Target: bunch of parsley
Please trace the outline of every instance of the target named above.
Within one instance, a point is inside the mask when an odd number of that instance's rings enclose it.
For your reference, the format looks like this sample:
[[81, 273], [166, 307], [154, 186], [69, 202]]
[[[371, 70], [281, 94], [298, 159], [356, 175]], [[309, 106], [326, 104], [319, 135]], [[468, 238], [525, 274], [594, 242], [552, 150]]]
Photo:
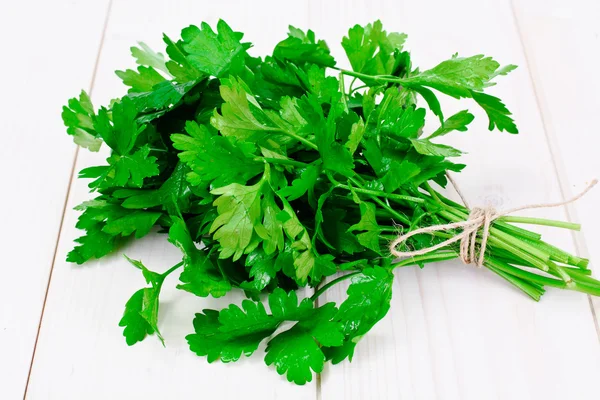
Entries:
[[[399, 233], [425, 226], [465, 220], [469, 210], [434, 191], [429, 182], [446, 186], [446, 171], [460, 171], [464, 166], [450, 160], [462, 152], [436, 140], [453, 131], [465, 131], [474, 118], [466, 109], [445, 119], [437, 97], [439, 93], [456, 98], [471, 98], [489, 117], [489, 129], [518, 133], [509, 111], [499, 98], [483, 93], [496, 79], [514, 69], [482, 55], [450, 58], [425, 71], [413, 66], [410, 53], [402, 49], [406, 35], [384, 32], [380, 22], [351, 28], [342, 43], [353, 70], [339, 69], [325, 42], [292, 26], [287, 38], [277, 44], [271, 55], [260, 59], [249, 54], [250, 44], [221, 20], [215, 32], [207, 25], [185, 27], [178, 42], [164, 36], [168, 58], [142, 44], [131, 49], [138, 69], [116, 72], [129, 88], [127, 95], [96, 111], [85, 92], [69, 101], [62, 114], [69, 135], [81, 146], [97, 152], [104, 142], [112, 151], [105, 164], [80, 171], [97, 197], [76, 207], [82, 212], [76, 227], [86, 231], [67, 259], [78, 264], [115, 252], [124, 240], [144, 237], [155, 227], [182, 251], [182, 261], [161, 274], [148, 270], [140, 261], [130, 260], [150, 285], [132, 294], [120, 323], [128, 344], [135, 344], [154, 332], [162, 340], [158, 325], [159, 295], [165, 278], [175, 270], [180, 274], [178, 288], [202, 297], [221, 297], [234, 288], [243, 290], [249, 299], [220, 311], [205, 310], [196, 315], [188, 342], [192, 351], [213, 361], [231, 362], [252, 354], [267, 339], [265, 362], [297, 384], [303, 384], [322, 371], [326, 360], [335, 364], [352, 357], [357, 342], [389, 311], [394, 268], [457, 258], [455, 245], [406, 260], [394, 261], [388, 256], [387, 243]], [[491, 229], [485, 266], [538, 301], [546, 285], [600, 295], [600, 283], [589, 276], [588, 261], [543, 242], [537, 234], [509, 224], [513, 221], [578, 229], [574, 224], [531, 218], [515, 217], [497, 219]], [[318, 305], [317, 298], [335, 283], [352, 278], [344, 302]], [[453, 236], [453, 231], [413, 236], [406, 246], [417, 250]], [[439, 119], [439, 128], [425, 138], [422, 133], [427, 109], [417, 105], [417, 100]], [[307, 285], [317, 288], [313, 296], [299, 301], [294, 290]], [[265, 293], [269, 312], [260, 300]], [[324, 284], [324, 278], [341, 273]]]

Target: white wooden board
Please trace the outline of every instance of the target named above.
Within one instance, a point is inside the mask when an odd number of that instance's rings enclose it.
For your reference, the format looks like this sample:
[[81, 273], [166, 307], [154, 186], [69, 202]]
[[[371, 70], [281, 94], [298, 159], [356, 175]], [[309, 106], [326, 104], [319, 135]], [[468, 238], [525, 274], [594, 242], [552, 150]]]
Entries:
[[[520, 1], [514, 3], [515, 13], [527, 53], [531, 76], [544, 121], [544, 128], [554, 155], [554, 164], [560, 179], [563, 196], [567, 198], [580, 191], [594, 178], [600, 178], [600, 158], [597, 154], [599, 129], [596, 121], [597, 111], [600, 107], [600, 80], [596, 67], [600, 62], [600, 2], [577, 0], [567, 4], [556, 1]], [[599, 265], [600, 249], [596, 244], [600, 238], [596, 228], [600, 223], [600, 214], [597, 209], [600, 199], [600, 191], [597, 187], [584, 198], [568, 207], [570, 220], [583, 223], [583, 235], [575, 235], [577, 249], [580, 255], [590, 257], [592, 267]], [[591, 297], [595, 310], [597, 328], [600, 311], [600, 299]]]
[[76, 147], [65, 133], [61, 118], [61, 106], [71, 97], [78, 94], [81, 87], [89, 89], [108, 4], [108, 0], [94, 2], [58, 0], [53, 2], [17, 1], [3, 3], [0, 7], [0, 33], [3, 55], [0, 64], [0, 74], [3, 78], [0, 100], [0, 130], [2, 137], [0, 156], [2, 227], [0, 231], [0, 264], [2, 275], [0, 283], [0, 399], [16, 399], [23, 396], [57, 240]]
[[[233, 301], [242, 301], [239, 295], [217, 300], [199, 298], [175, 288], [176, 274], [165, 283], [161, 296], [160, 324], [167, 345], [165, 349], [154, 336], [128, 349], [118, 324], [127, 299], [145, 284], [141, 275], [119, 254], [77, 267], [64, 262], [66, 255], [73, 245], [72, 241], [82, 233], [73, 228], [78, 214], [71, 209], [89, 197], [87, 182], [75, 179], [72, 186], [52, 278], [28, 391], [27, 399], [160, 399], [197, 397], [267, 399], [316, 399], [316, 381], [297, 388], [265, 365], [259, 348], [256, 356], [233, 364], [209, 363], [190, 352], [184, 336], [193, 331], [192, 322], [195, 313], [205, 308], [221, 308]], [[129, 47], [142, 39], [153, 48], [162, 50], [162, 32], [176, 38], [183, 27], [205, 21], [214, 26], [222, 15], [233, 28], [247, 33], [246, 39], [256, 44], [256, 54], [267, 53], [286, 33], [288, 24], [307, 25], [306, 7], [282, 5], [276, 2], [262, 2], [260, 6], [240, 1], [209, 3], [192, 1], [173, 4], [160, 1], [135, 1], [113, 0], [111, 12], [95, 84], [93, 102], [97, 106], [125, 93], [126, 89], [114, 74], [114, 70], [132, 67], [134, 63], [129, 54]], [[162, 236], [154, 235], [123, 249], [130, 257], [143, 260], [149, 268], [162, 271], [180, 261], [181, 253]], [[106, 154], [93, 154], [82, 150], [77, 161], [76, 170], [92, 165], [102, 164]], [[251, 11], [261, 9], [261, 13]]]
[[[389, 314], [359, 346], [354, 363], [329, 367], [322, 378], [322, 398], [515, 399], [565, 398], [592, 399], [597, 397], [595, 383], [600, 375], [600, 351], [587, 296], [578, 293], [549, 291], [538, 305], [489, 272], [463, 266], [456, 262], [446, 262], [436, 266], [398, 271], [392, 308]], [[485, 116], [476, 111], [477, 119], [468, 132], [455, 134], [450, 143], [468, 152], [464, 159], [468, 167], [457, 179], [472, 204], [491, 203], [502, 209], [528, 203], [561, 200], [561, 195], [522, 48], [509, 2], [464, 0], [449, 2], [418, 1], [353, 3], [341, 2], [314, 2], [315, 13], [311, 14], [312, 27], [317, 33], [325, 30], [328, 39], [338, 38], [351, 23], [362, 23], [381, 18], [388, 30], [406, 32], [415, 65], [430, 68], [456, 51], [465, 56], [482, 53], [493, 56], [501, 62], [518, 64], [520, 68], [509, 76], [498, 80], [498, 87], [491, 90], [504, 100], [515, 115], [522, 134], [511, 137], [507, 133], [488, 132]], [[547, 240], [573, 251], [572, 236], [568, 232], [540, 228]], [[527, 213], [559, 219], [567, 217], [561, 208]], [[467, 101], [457, 105], [450, 99], [451, 109], [476, 108]], [[327, 300], [339, 300], [343, 293], [328, 295]]]
[[[78, 268], [63, 261], [79, 232], [73, 228], [78, 214], [71, 207], [91, 197], [84, 181], [73, 180], [27, 392], [27, 399], [187, 398], [192, 397], [273, 399], [277, 398], [326, 399], [596, 399], [600, 367], [600, 348], [594, 320], [587, 295], [550, 289], [537, 304], [488, 271], [449, 262], [397, 271], [392, 308], [387, 316], [359, 345], [353, 362], [327, 367], [320, 380], [297, 388], [265, 366], [259, 354], [234, 364], [208, 364], [190, 352], [183, 336], [190, 332], [193, 314], [204, 308], [217, 308], [242, 298], [234, 295], [223, 299], [201, 299], [173, 289], [175, 276], [166, 282], [161, 299], [161, 326], [168, 347], [163, 348], [154, 336], [128, 349], [117, 325], [127, 298], [144, 284], [141, 275], [117, 254]], [[388, 31], [405, 31], [415, 64], [427, 69], [458, 51], [462, 56], [484, 53], [504, 63], [519, 64], [519, 68], [493, 88], [513, 112], [521, 132], [518, 136], [488, 131], [485, 116], [470, 102], [444, 101], [448, 113], [469, 107], [478, 117], [468, 132], [451, 134], [447, 142], [468, 152], [463, 161], [469, 166], [457, 179], [472, 204], [492, 203], [501, 209], [532, 202], [557, 201], [582, 188], [584, 183], [600, 173], [600, 166], [593, 153], [600, 142], [593, 119], [599, 104], [594, 95], [600, 88], [595, 69], [599, 61], [598, 8], [593, 2], [494, 1], [490, 0], [427, 1], [221, 1], [217, 2], [114, 0], [97, 71], [92, 101], [98, 106], [125, 92], [113, 70], [134, 67], [128, 48], [139, 39], [162, 51], [161, 32], [177, 37], [181, 27], [206, 21], [214, 25], [221, 17], [255, 44], [254, 54], [266, 54], [285, 33], [288, 24], [313, 29], [319, 37], [327, 40], [340, 64], [348, 66], [339, 42], [351, 25], [381, 19]], [[55, 72], [65, 78], [44, 92], [43, 102], [57, 107], [39, 107], [57, 128], [48, 133], [43, 118], [27, 127], [43, 168], [24, 170], [45, 203], [42, 212], [31, 194], [7, 203], [11, 210], [8, 226], [18, 228], [23, 214], [40, 233], [40, 252], [33, 255], [30, 246], [26, 227], [0, 241], [14, 250], [7, 259], [10, 264], [22, 264], [22, 253], [33, 270], [11, 268], [10, 280], [2, 280], [2, 318], [11, 317], [7, 325], [20, 327], [0, 345], [3, 378], [9, 372], [12, 385], [0, 385], [0, 398], [16, 398], [22, 394], [47, 280], [71, 164], [61, 159], [61, 173], [56, 154], [74, 154], [57, 117], [60, 104], [80, 87], [88, 87], [107, 3], [103, 2], [68, 9], [93, 16], [87, 23], [79, 22], [75, 50], [52, 36], [58, 50], [78, 63], [77, 73]], [[144, 261], [151, 269], [163, 270], [178, 262], [181, 254], [160, 235], [153, 235], [122, 250], [130, 256]], [[547, 240], [569, 250], [598, 257], [593, 229], [584, 229], [585, 237], [560, 230], [537, 228]], [[594, 207], [600, 195], [594, 193], [568, 209], [540, 210], [523, 214], [559, 219], [580, 220], [591, 226], [599, 220]], [[75, 170], [102, 163], [106, 153], [92, 154], [81, 150]], [[12, 141], [8, 161], [27, 157], [15, 137], [4, 135]], [[342, 301], [346, 285], [341, 285], [323, 300]], [[30, 335], [25, 357], [14, 343], [26, 339], [22, 332]], [[30, 181], [8, 177], [13, 188]], [[64, 148], [44, 152], [63, 138]], [[13, 283], [29, 281], [28, 292]], [[57, 32], [65, 36], [70, 29], [64, 23]], [[30, 116], [29, 109], [11, 117]], [[4, 129], [22, 128], [15, 122]], [[4, 362], [5, 347], [11, 357]], [[16, 79], [11, 89], [18, 94]], [[90, 60], [82, 60], [89, 49]], [[40, 78], [39, 87], [49, 84]], [[56, 176], [56, 185], [47, 176]]]

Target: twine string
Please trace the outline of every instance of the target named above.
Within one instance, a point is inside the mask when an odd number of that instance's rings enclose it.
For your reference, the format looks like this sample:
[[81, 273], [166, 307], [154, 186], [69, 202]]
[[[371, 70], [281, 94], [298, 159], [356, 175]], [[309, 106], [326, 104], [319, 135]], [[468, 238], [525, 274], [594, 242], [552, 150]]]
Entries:
[[[485, 260], [485, 252], [489, 236], [490, 226], [495, 219], [519, 211], [533, 209], [559, 207], [575, 202], [582, 197], [597, 184], [598, 180], [594, 179], [583, 191], [574, 197], [565, 201], [553, 203], [538, 203], [526, 205], [499, 212], [492, 207], [475, 207], [471, 209], [467, 220], [459, 222], [423, 227], [399, 236], [390, 243], [389, 248], [392, 255], [397, 258], [418, 256], [426, 254], [460, 241], [460, 252], [459, 257], [464, 264], [473, 264], [478, 267], [482, 266]], [[461, 229], [456, 235], [444, 241], [432, 246], [412, 251], [401, 251], [396, 248], [413, 236], [421, 234], [447, 231]], [[448, 178], [466, 207], [469, 208], [465, 197], [452, 177], [448, 174]], [[477, 247], [477, 236], [481, 229], [481, 243]]]

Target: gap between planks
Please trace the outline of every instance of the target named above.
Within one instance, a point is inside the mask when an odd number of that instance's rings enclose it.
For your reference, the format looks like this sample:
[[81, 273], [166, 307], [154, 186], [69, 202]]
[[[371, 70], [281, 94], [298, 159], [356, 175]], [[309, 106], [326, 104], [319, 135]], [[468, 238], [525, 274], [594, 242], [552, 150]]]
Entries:
[[[23, 396], [24, 400], [27, 398], [27, 393], [33, 367], [43, 319], [55, 264], [64, 221], [70, 196], [71, 188], [75, 175], [75, 170], [80, 148], [77, 144], [74, 154], [72, 166], [67, 187], [67, 191], [61, 213], [61, 217], [56, 238], [51, 265], [49, 273], [40, 316], [34, 344], [29, 368]], [[112, 6], [113, 0], [109, 0], [105, 15], [101, 36], [89, 86], [89, 95], [91, 96], [94, 88], [94, 84], [104, 43], [111, 10]]]
[[[509, 0], [514, 25], [518, 35], [523, 55], [525, 59], [529, 77], [532, 87], [536, 104], [541, 120], [546, 144], [550, 153], [555, 176], [558, 183], [562, 202], [567, 199], [568, 185], [566, 174], [563, 170], [560, 155], [560, 151], [557, 147], [554, 136], [552, 135], [548, 126], [548, 121], [545, 115], [541, 100], [540, 92], [537, 81], [534, 77], [532, 64], [527, 50], [527, 46], [515, 7], [514, 0]], [[585, 238], [580, 234], [571, 230], [571, 235], [577, 257], [581, 255], [587, 247]], [[592, 297], [587, 295], [590, 309], [599, 341], [600, 341], [600, 325]], [[573, 214], [569, 205], [565, 205], [564, 208], [568, 222], [574, 222]]]

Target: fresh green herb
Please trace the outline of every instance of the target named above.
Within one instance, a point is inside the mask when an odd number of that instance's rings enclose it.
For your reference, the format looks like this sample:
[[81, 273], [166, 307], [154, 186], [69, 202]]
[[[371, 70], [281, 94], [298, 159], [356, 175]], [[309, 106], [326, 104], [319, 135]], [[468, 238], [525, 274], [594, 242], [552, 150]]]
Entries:
[[[445, 187], [447, 171], [459, 172], [465, 166], [453, 161], [462, 151], [437, 141], [449, 133], [466, 131], [475, 117], [465, 109], [445, 119], [437, 95], [472, 99], [488, 116], [490, 129], [516, 134], [517, 128], [502, 100], [483, 92], [512, 69], [482, 55], [463, 57], [456, 55], [428, 69], [414, 68], [410, 53], [403, 48], [407, 35], [384, 31], [380, 22], [351, 28], [342, 43], [352, 69], [338, 67], [325, 42], [316, 38], [315, 32], [293, 28], [265, 59], [251, 56], [241, 34], [220, 20], [215, 32], [206, 24], [185, 28], [177, 42], [164, 35], [167, 57], [142, 43], [131, 51], [139, 67], [116, 72], [128, 88], [127, 95], [96, 111], [85, 91], [69, 101], [62, 114], [69, 135], [81, 146], [98, 152], [104, 142], [112, 151], [105, 165], [82, 169], [79, 177], [91, 179], [90, 188], [99, 195], [77, 207], [82, 213], [76, 226], [86, 231], [67, 259], [78, 264], [112, 253], [124, 239], [144, 237], [156, 225], [182, 253], [182, 261], [162, 274], [148, 270], [140, 261], [129, 260], [143, 275], [149, 286], [136, 292], [127, 303], [120, 325], [130, 346], [154, 333], [163, 341], [159, 328], [159, 295], [167, 275], [180, 270], [178, 288], [201, 297], [220, 297], [234, 289], [243, 290], [249, 299], [220, 311], [205, 310], [195, 315], [194, 332], [187, 336], [191, 351], [212, 361], [231, 362], [255, 352], [262, 341], [266, 341], [265, 362], [293, 382], [303, 385], [323, 370], [326, 362], [338, 363], [353, 356], [356, 344], [389, 310], [395, 268], [457, 258], [457, 245], [393, 263], [386, 248], [398, 232], [468, 219], [468, 210], [432, 189], [431, 181]], [[600, 282], [590, 277], [587, 261], [543, 242], [538, 234], [513, 226], [511, 222], [579, 229], [578, 225], [534, 218], [504, 217], [493, 222], [484, 266], [538, 301], [547, 286], [600, 295]], [[346, 300], [337, 305], [317, 301], [330, 287], [351, 278]], [[431, 235], [415, 235], [404, 246], [418, 250], [449, 238], [454, 232], [436, 232]], [[298, 300], [295, 290], [306, 285], [316, 288], [313, 297]], [[439, 124], [423, 134], [427, 111], [436, 116]], [[268, 310], [260, 300], [267, 298]]]

